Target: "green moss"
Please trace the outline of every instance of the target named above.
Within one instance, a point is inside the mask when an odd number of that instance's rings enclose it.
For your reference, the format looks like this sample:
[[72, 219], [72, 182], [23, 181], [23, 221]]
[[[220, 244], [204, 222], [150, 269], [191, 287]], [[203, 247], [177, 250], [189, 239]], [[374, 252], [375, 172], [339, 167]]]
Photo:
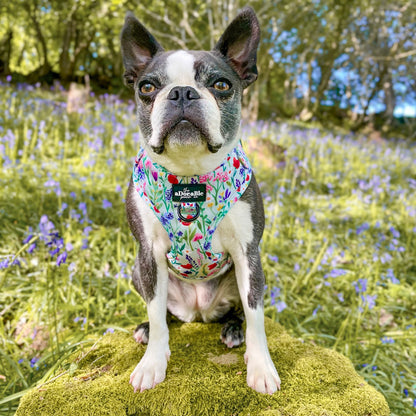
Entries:
[[170, 338], [171, 356], [165, 381], [152, 390], [135, 394], [129, 383], [129, 376], [145, 351], [145, 347], [136, 344], [131, 335], [120, 332], [104, 336], [87, 356], [71, 367], [71, 371], [49, 383], [31, 391], [22, 398], [16, 416], [47, 416], [51, 415], [71, 416], [106, 415], [110, 416], [137, 415], [167, 415], [172, 416], [201, 415], [324, 416], [389, 416], [389, 409], [383, 396], [367, 384], [355, 371], [350, 361], [334, 351], [305, 344], [289, 336], [280, 325], [266, 318], [266, 328], [271, 354], [282, 380], [282, 390], [271, 396], [257, 393], [246, 386], [246, 370], [243, 356], [245, 347], [229, 350], [219, 340], [220, 324], [185, 324], [175, 323], [170, 326]]

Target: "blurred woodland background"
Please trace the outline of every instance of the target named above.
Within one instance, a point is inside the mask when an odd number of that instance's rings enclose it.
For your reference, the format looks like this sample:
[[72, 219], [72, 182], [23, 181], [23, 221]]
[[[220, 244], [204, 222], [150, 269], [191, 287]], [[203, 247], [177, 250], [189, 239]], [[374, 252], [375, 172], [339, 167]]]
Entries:
[[256, 10], [262, 26], [262, 39], [259, 55], [259, 80], [246, 92], [246, 118], [270, 120], [293, 119], [301, 122], [316, 123], [330, 127], [339, 126], [352, 131], [376, 132], [380, 135], [416, 139], [416, 2], [412, 0], [262, 0], [253, 1], [225, 0], [183, 0], [172, 2], [157, 0], [16, 0], [12, 1], [0, 0], [0, 79], [4, 82], [42, 84], [57, 87], [57, 81], [66, 88], [73, 80], [82, 83], [87, 73], [94, 91], [126, 95], [127, 91], [121, 82], [123, 71], [119, 47], [119, 36], [126, 11], [131, 9], [166, 49], [210, 49], [239, 8], [249, 4]]

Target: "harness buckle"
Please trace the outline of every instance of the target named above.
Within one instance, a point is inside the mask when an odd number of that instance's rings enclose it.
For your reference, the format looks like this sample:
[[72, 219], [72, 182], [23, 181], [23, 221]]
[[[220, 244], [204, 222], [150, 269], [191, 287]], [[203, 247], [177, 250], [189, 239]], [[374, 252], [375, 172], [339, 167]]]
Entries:
[[[182, 211], [183, 205], [187, 204], [188, 203], [182, 204], [181, 202], [178, 206], [177, 211], [179, 217], [181, 221], [186, 222], [192, 222], [196, 220], [199, 217], [200, 213], [200, 208], [197, 202], [193, 203], [195, 204], [196, 211], [194, 215], [190, 218], [188, 218], [183, 215]], [[189, 217], [189, 213], [188, 216]]]

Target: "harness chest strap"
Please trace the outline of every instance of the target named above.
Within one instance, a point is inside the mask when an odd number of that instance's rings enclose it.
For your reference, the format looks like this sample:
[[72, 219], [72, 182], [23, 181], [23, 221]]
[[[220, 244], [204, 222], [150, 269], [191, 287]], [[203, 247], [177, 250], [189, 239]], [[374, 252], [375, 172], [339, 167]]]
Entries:
[[220, 222], [245, 191], [249, 185], [252, 175], [252, 168], [240, 142], [225, 158], [221, 164], [214, 170], [204, 175], [184, 176], [178, 176], [171, 173], [162, 166], [152, 161], [143, 148], [138, 151], [133, 170], [133, 181], [136, 190], [152, 210], [168, 233], [171, 243], [171, 248], [167, 255], [170, 268], [179, 278], [197, 280], [213, 277], [228, 270], [232, 263], [230, 256], [224, 252], [214, 253], [212, 249], [212, 237]]

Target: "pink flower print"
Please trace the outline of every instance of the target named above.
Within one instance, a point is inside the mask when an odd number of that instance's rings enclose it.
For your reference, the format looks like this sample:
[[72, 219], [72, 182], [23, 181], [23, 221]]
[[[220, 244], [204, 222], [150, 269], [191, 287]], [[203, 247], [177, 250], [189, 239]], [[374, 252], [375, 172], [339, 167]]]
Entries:
[[200, 233], [196, 233], [192, 241], [195, 242], [199, 240], [203, 239], [203, 235]]
[[204, 183], [208, 182], [213, 179], [213, 175], [211, 172], [203, 175], [201, 175], [199, 177], [199, 183]]
[[203, 254], [202, 254], [200, 249], [198, 247], [197, 252], [198, 256], [197, 263], [200, 268], [203, 263], [204, 258]]
[[224, 172], [221, 179], [223, 183], [224, 182], [226, 182], [230, 179], [229, 178], [228, 172]]
[[207, 189], [210, 193], [213, 189], [213, 187], [211, 185], [207, 184]]
[[147, 159], [145, 163], [146, 168], [151, 169], [152, 169], [153, 166], [151, 160], [149, 159]]

